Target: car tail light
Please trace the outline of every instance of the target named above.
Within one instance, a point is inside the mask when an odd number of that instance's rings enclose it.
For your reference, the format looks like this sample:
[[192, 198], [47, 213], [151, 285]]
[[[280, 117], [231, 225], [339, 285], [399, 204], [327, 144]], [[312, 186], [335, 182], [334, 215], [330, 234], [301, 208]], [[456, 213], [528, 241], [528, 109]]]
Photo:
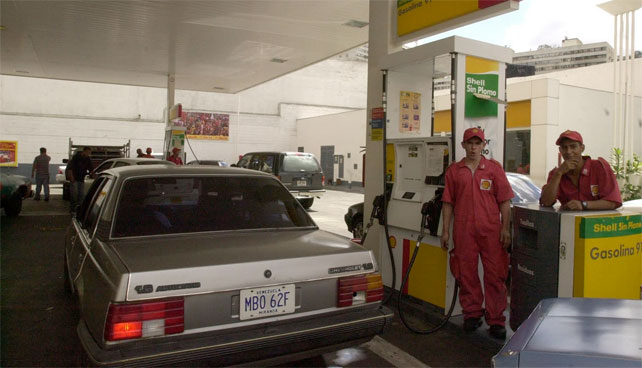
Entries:
[[343, 307], [378, 301], [383, 299], [383, 285], [380, 273], [372, 273], [372, 274], [338, 278], [338, 296], [337, 307]]
[[140, 338], [173, 334], [184, 332], [184, 301], [181, 297], [180, 299], [168, 299], [159, 301], [132, 303], [114, 304], [110, 304], [105, 327], [105, 341], [111, 341]]
[[57, 173], [59, 174], [63, 174], [62, 170], [59, 168]]
[[322, 186], [326, 185], [325, 184], [325, 177], [323, 174], [322, 179]]

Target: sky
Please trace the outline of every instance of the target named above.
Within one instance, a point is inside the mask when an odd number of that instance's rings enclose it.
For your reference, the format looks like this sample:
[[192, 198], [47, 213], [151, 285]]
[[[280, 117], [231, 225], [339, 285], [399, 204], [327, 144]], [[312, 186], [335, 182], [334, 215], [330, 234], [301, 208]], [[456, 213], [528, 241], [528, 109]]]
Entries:
[[[519, 10], [508, 13], [437, 35], [420, 41], [419, 45], [454, 35], [460, 36], [511, 48], [516, 52], [536, 50], [539, 45], [561, 46], [562, 41], [565, 37], [580, 39], [584, 44], [607, 41], [613, 47], [614, 21], [614, 16], [596, 6], [609, 0], [522, 0], [519, 5]], [[635, 50], [642, 50], [642, 8], [636, 11], [635, 38]]]

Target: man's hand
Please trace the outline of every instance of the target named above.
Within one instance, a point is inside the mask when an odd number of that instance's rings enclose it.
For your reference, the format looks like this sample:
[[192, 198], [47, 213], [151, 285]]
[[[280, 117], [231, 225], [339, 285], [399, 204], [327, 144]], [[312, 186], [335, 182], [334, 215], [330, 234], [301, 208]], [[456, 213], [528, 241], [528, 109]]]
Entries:
[[505, 249], [506, 249], [510, 246], [511, 242], [511, 235], [510, 230], [508, 230], [502, 229], [500, 233], [500, 241]]
[[557, 172], [561, 174], [559, 175], [563, 175], [580, 167], [582, 163], [582, 159], [580, 158], [575, 158], [573, 159], [569, 159], [564, 161], [560, 166]]
[[449, 247], [449, 233], [446, 231], [442, 233], [441, 240], [441, 246], [444, 250], [448, 251]]
[[581, 201], [577, 200], [571, 200], [559, 208], [561, 209], [560, 210], [582, 211], [583, 207]]

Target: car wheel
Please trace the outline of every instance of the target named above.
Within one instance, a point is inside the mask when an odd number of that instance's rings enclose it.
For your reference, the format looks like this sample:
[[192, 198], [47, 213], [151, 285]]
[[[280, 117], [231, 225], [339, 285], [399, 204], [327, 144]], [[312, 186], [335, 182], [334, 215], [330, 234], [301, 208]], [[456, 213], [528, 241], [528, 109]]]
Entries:
[[354, 238], [357, 239], [362, 239], [363, 237], [363, 230], [364, 232], [363, 223], [363, 219], [361, 215], [358, 215], [353, 218], [353, 228], [352, 233]]
[[18, 216], [21, 211], [22, 205], [22, 198], [19, 193], [16, 193], [9, 199], [5, 208], [5, 214], [10, 217], [13, 217]]
[[311, 207], [314, 201], [314, 198], [303, 198], [305, 199], [300, 199], [299, 201], [303, 207], [307, 210], [308, 209]]

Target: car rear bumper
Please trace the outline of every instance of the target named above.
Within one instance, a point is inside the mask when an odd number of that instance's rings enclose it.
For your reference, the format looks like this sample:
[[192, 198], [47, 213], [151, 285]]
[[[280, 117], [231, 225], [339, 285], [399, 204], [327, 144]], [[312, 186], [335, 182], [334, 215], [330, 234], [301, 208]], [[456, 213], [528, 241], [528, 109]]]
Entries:
[[323, 195], [324, 195], [326, 191], [322, 189], [320, 190], [308, 190], [290, 189], [291, 194], [295, 196], [297, 199], [306, 198], [312, 198], [316, 197], [319, 198]]
[[350, 311], [342, 314], [290, 322], [276, 326], [267, 326], [263, 325], [251, 330], [212, 334], [175, 339], [170, 342], [164, 342], [150, 338], [146, 344], [141, 340], [141, 344], [135, 344], [119, 349], [106, 350], [97, 345], [82, 320], [77, 327], [78, 335], [91, 363], [100, 366], [139, 366], [162, 365], [200, 360], [212, 361], [215, 365], [227, 365], [268, 360], [274, 363], [276, 359], [284, 362], [300, 359], [302, 352], [311, 351], [318, 355], [321, 351], [334, 351], [336, 347], [367, 340], [383, 332], [384, 327], [389, 323], [393, 315], [392, 311], [383, 306], [374, 309]]

